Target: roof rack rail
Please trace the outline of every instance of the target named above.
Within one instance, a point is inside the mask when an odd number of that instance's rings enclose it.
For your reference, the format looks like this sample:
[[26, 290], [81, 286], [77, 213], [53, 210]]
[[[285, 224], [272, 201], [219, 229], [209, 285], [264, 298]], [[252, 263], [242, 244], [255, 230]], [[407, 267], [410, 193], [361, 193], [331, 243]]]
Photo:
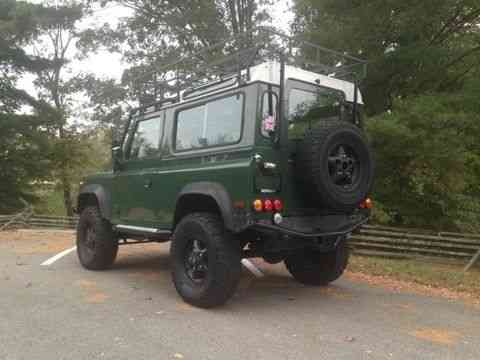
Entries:
[[366, 77], [366, 61], [351, 55], [326, 48], [305, 40], [298, 36], [289, 36], [270, 28], [260, 27], [250, 31], [205, 48], [200, 51], [185, 56], [174, 62], [151, 70], [131, 80], [145, 82], [150, 76], [161, 74], [164, 80], [156, 86], [154, 93], [161, 94], [161, 99], [153, 103], [162, 106], [172, 102], [207, 94], [211, 91], [215, 91], [230, 83], [240, 85], [249, 78], [251, 67], [265, 61], [281, 59], [287, 64], [341, 79], [351, 79], [356, 82]]

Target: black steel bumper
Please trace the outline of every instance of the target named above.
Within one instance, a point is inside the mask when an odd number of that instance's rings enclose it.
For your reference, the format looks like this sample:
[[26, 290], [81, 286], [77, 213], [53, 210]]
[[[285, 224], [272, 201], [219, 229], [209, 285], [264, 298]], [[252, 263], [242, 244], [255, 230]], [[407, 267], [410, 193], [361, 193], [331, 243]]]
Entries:
[[328, 215], [306, 216], [297, 216], [285, 217], [281, 223], [277, 225], [269, 220], [259, 220], [252, 226], [256, 230], [262, 232], [274, 233], [291, 237], [307, 239], [312, 239], [327, 238], [343, 236], [350, 234], [369, 221], [370, 211], [362, 211], [352, 215]]

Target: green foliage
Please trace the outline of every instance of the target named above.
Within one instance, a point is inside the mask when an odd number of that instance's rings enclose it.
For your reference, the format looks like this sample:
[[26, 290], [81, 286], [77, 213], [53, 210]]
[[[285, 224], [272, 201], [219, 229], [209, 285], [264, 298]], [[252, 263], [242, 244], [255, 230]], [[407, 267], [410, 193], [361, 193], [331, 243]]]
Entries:
[[297, 32], [316, 43], [361, 57], [369, 61], [369, 74], [363, 86], [369, 114], [378, 114], [390, 109], [396, 98], [433, 91], [447, 91], [460, 88], [465, 80], [479, 67], [480, 49], [480, 32], [478, 26], [480, 15], [480, 5], [478, 0], [364, 0], [360, 1], [342, 0], [295, 0], [296, 21], [295, 28]]
[[[29, 57], [21, 47], [36, 37], [36, 29], [39, 19], [37, 13], [40, 7], [22, 2], [10, 1], [0, 2], [0, 212], [12, 212], [24, 206], [20, 200], [35, 201], [34, 191], [36, 182], [40, 182], [48, 177], [50, 164], [46, 155], [50, 150], [45, 126], [53, 117], [52, 109], [46, 104], [31, 97], [23, 91], [15, 87], [17, 79], [26, 71], [38, 70], [46, 66], [46, 62], [40, 59]], [[21, 116], [18, 112], [23, 105], [31, 105], [36, 109], [35, 113]]]
[[[72, 198], [77, 196], [79, 188], [79, 184], [86, 174], [91, 174], [111, 169], [111, 133], [106, 130], [94, 130], [85, 132], [80, 135], [72, 136], [72, 143], [65, 147], [67, 153], [74, 152], [75, 158], [68, 158], [73, 154], [65, 154], [63, 159], [56, 158], [56, 161], [66, 161], [68, 164], [66, 168], [68, 172], [68, 176], [72, 184]], [[35, 184], [34, 195], [37, 200], [35, 204], [35, 212], [41, 214], [63, 216], [67, 215], [64, 204], [64, 194], [62, 185], [58, 180], [55, 169], [50, 175], [48, 182]], [[56, 146], [65, 146], [61, 143]]]
[[39, 128], [37, 119], [27, 116], [0, 113], [0, 212], [4, 213], [11, 212], [22, 207], [21, 198], [27, 201], [31, 201], [35, 200], [34, 190], [35, 188], [35, 181], [40, 181], [48, 176], [49, 163], [44, 154], [49, 152], [49, 146], [47, 138]]
[[366, 125], [377, 156], [377, 175], [375, 195], [383, 205], [385, 211], [395, 223], [417, 226], [446, 227], [462, 227], [462, 219], [468, 214], [478, 219], [480, 215], [465, 210], [465, 198], [470, 199], [473, 208], [475, 202], [474, 198], [479, 197], [479, 178], [478, 166], [480, 159], [478, 140], [480, 136], [480, 114], [471, 108], [471, 95], [467, 90], [453, 94], [436, 93], [403, 100], [398, 100], [395, 104], [395, 110], [370, 119]]

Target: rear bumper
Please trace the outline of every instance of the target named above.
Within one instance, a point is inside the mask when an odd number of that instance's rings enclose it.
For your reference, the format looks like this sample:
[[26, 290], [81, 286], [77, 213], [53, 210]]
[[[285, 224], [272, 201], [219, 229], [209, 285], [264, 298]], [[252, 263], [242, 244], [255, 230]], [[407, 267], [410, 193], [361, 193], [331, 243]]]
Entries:
[[368, 222], [370, 215], [370, 211], [361, 210], [353, 215], [329, 215], [307, 216], [299, 216], [285, 217], [281, 224], [277, 225], [269, 220], [258, 220], [252, 227], [256, 230], [262, 232], [274, 233], [281, 235], [298, 238], [309, 239], [316, 239], [347, 236], [355, 231]]

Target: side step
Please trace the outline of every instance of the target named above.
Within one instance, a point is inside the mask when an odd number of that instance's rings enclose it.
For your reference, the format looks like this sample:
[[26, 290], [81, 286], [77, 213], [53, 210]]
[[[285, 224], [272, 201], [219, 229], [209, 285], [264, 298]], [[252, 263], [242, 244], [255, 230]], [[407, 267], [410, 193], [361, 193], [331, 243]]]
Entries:
[[114, 226], [114, 230], [118, 233], [127, 237], [132, 238], [138, 240], [143, 240], [140, 242], [151, 241], [169, 241], [172, 234], [170, 230], [154, 228], [135, 226], [119, 224]]

